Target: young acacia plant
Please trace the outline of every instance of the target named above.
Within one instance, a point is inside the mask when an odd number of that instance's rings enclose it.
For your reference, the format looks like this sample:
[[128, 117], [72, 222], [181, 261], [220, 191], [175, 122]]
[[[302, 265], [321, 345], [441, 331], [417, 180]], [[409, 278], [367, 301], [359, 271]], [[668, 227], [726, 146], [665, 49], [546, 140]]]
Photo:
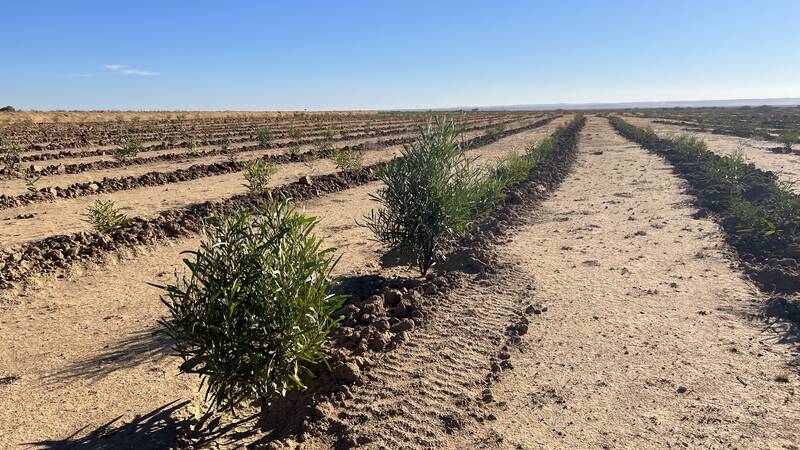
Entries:
[[466, 233], [474, 220], [476, 209], [483, 199], [483, 186], [484, 172], [474, 168], [459, 141], [460, 131], [453, 121], [438, 119], [421, 130], [416, 140], [403, 148], [402, 156], [379, 171], [379, 178], [385, 185], [371, 198], [380, 204], [380, 209], [374, 210], [367, 216], [365, 225], [375, 234], [378, 240], [409, 256], [424, 276], [433, 264], [442, 257], [456, 241]]
[[272, 141], [274, 137], [272, 131], [268, 128], [264, 127], [258, 129], [256, 136], [259, 143], [262, 147], [268, 146]]
[[255, 214], [241, 210], [212, 217], [205, 223], [205, 239], [197, 251], [189, 252], [190, 257], [184, 260], [189, 273], [178, 278], [173, 285], [159, 286], [165, 293], [162, 299], [169, 311], [169, 317], [161, 322], [174, 340], [176, 353], [184, 360], [180, 367], [181, 372], [200, 374], [206, 387], [206, 398], [211, 408], [233, 409], [244, 402], [258, 400], [264, 409], [276, 398], [293, 389], [304, 389], [303, 376], [310, 375], [309, 367], [326, 359], [326, 337], [337, 323], [330, 315], [343, 304], [344, 297], [330, 294], [332, 284], [331, 273], [338, 261], [333, 248], [323, 248], [322, 241], [313, 234], [318, 219], [304, 216], [287, 202], [266, 206]]
[[261, 194], [267, 192], [269, 189], [268, 185], [272, 175], [276, 172], [276, 168], [274, 164], [263, 159], [258, 158], [247, 162], [244, 166], [244, 177], [247, 182], [243, 185], [253, 194]]
[[142, 143], [137, 139], [128, 139], [123, 145], [115, 149], [112, 153], [113, 158], [118, 161], [121, 161], [126, 159], [135, 157], [142, 148]]
[[3, 169], [2, 173], [10, 177], [17, 177], [21, 171], [22, 157], [22, 150], [16, 146], [12, 146], [4, 150], [0, 151], [0, 163], [2, 163]]
[[227, 158], [229, 162], [234, 163], [236, 162], [238, 150], [230, 147], [230, 139], [226, 137], [221, 139], [220, 144], [220, 150], [223, 155]]
[[131, 224], [131, 220], [115, 206], [114, 202], [110, 200], [106, 201], [96, 200], [93, 204], [89, 205], [85, 214], [85, 221], [91, 224], [95, 230], [103, 234], [107, 234], [117, 229], [125, 227]]
[[292, 139], [292, 143], [289, 149], [290, 154], [294, 156], [299, 156], [299, 152], [300, 148], [299, 144], [296, 142], [301, 139], [302, 135], [302, 131], [300, 129], [292, 127], [288, 132], [289, 137]]
[[192, 150], [196, 148], [198, 144], [197, 138], [192, 135], [190, 135], [185, 138], [185, 143], [186, 147], [190, 150]]
[[788, 130], [781, 133], [778, 137], [778, 141], [784, 145], [784, 153], [791, 153], [793, 145], [799, 141], [800, 141], [800, 132], [792, 130]]
[[337, 150], [332, 153], [330, 158], [335, 164], [337, 169], [343, 171], [355, 171], [363, 168], [364, 153], [362, 151], [354, 149], [348, 149], [344, 150]]
[[41, 179], [41, 175], [34, 173], [26, 173], [25, 176], [26, 189], [30, 192], [33, 193], [37, 192], [36, 183]]

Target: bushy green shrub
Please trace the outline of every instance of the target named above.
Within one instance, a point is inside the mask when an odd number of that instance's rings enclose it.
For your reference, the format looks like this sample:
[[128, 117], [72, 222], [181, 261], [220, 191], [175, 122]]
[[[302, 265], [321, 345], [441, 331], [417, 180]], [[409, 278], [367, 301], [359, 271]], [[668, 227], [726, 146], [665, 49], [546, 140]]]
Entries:
[[182, 372], [200, 374], [206, 387], [206, 397], [212, 407], [233, 408], [245, 401], [260, 400], [264, 406], [293, 388], [304, 388], [302, 376], [309, 373], [309, 367], [324, 360], [326, 337], [337, 322], [330, 316], [343, 303], [344, 297], [330, 294], [332, 284], [331, 273], [336, 264], [335, 249], [322, 247], [322, 241], [312, 234], [318, 219], [304, 216], [287, 203], [268, 206], [255, 214], [242, 211], [219, 215], [208, 220], [205, 227], [205, 239], [200, 248], [184, 261], [190, 273], [176, 279], [175, 285], [159, 286], [165, 293], [162, 299], [169, 309], [169, 317], [161, 322], [175, 342], [175, 349], [184, 362], [179, 366]]
[[401, 156], [379, 171], [379, 178], [386, 185], [371, 197], [381, 205], [380, 209], [372, 211], [366, 219], [366, 226], [385, 244], [410, 256], [423, 275], [468, 229], [475, 217], [476, 208], [482, 199], [483, 172], [473, 166], [459, 142], [460, 131], [452, 121], [438, 119], [433, 123], [422, 129], [414, 142], [405, 146]]
[[244, 166], [244, 177], [246, 181], [244, 185], [252, 194], [259, 194], [269, 191], [268, 185], [272, 176], [276, 171], [275, 164], [259, 158], [247, 162]]
[[272, 132], [269, 128], [264, 127], [257, 129], [257, 134], [256, 136], [259, 143], [262, 147], [268, 146], [272, 141], [274, 137]]
[[136, 156], [141, 149], [142, 145], [141, 141], [137, 139], [128, 139], [123, 145], [113, 150], [112, 155], [115, 160], [120, 161], [130, 158], [136, 157]]
[[784, 148], [787, 153], [791, 152], [794, 144], [800, 141], [800, 132], [793, 130], [786, 130], [781, 133], [778, 137], [778, 141], [784, 145]]
[[114, 202], [110, 200], [106, 201], [96, 200], [93, 204], [89, 205], [83, 219], [92, 225], [94, 229], [103, 234], [107, 234], [117, 229], [125, 227], [131, 224], [131, 220], [115, 206]]
[[0, 149], [0, 163], [3, 167], [3, 172], [7, 175], [13, 177], [19, 175], [21, 171], [22, 159], [22, 150], [16, 146], [11, 146], [4, 149]]
[[331, 159], [335, 164], [337, 169], [344, 171], [353, 171], [363, 169], [364, 152], [354, 149], [348, 149], [346, 150], [336, 150], [331, 155]]

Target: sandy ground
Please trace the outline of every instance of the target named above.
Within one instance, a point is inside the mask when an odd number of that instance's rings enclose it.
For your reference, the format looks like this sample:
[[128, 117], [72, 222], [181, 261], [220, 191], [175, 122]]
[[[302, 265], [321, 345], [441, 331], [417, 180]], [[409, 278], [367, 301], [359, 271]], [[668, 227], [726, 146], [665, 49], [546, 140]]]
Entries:
[[[67, 199], [49, 203], [39, 203], [17, 208], [0, 210], [0, 248], [44, 238], [56, 234], [66, 234], [92, 229], [84, 220], [87, 207], [99, 199], [112, 201], [129, 216], [152, 217], [162, 211], [208, 200], [221, 200], [246, 191], [242, 172], [236, 172], [188, 181], [121, 191], [108, 194]], [[310, 166], [303, 163], [290, 163], [278, 165], [277, 170], [270, 181], [270, 185], [277, 186], [296, 181], [300, 177], [308, 174], [312, 176], [332, 173], [338, 170], [330, 159], [319, 159]], [[403, 146], [392, 146], [384, 149], [365, 153], [364, 162], [368, 164], [391, 159], [398, 156]], [[562, 117], [543, 127], [522, 133], [518, 139], [539, 139], [551, 133], [560, 124], [566, 123], [567, 118]], [[465, 134], [466, 138], [481, 135], [483, 130]], [[25, 214], [35, 214], [31, 219], [17, 218]]]
[[[181, 251], [198, 248], [199, 238], [176, 241], [156, 248], [142, 249], [119, 260], [110, 258], [106, 266], [86, 267], [62, 278], [41, 280], [39, 286], [13, 303], [0, 306], [0, 340], [7, 343], [0, 351], [0, 448], [15, 448], [26, 443], [38, 443], [39, 447], [67, 447], [108, 422], [118, 419], [111, 428], [132, 421], [144, 427], [152, 420], [164, 418], [164, 411], [188, 401], [191, 409], [199, 399], [196, 377], [177, 375], [178, 360], [169, 356], [165, 337], [153, 333], [158, 329], [156, 321], [166, 312], [158, 299], [159, 292], [145, 283], [170, 282], [173, 272], [181, 267]], [[339, 248], [342, 258], [336, 272], [347, 274], [386, 272], [378, 265], [383, 250], [371, 239], [368, 231], [354, 224], [375, 205], [367, 197], [380, 186], [373, 183], [305, 203], [306, 212], [322, 217], [318, 230], [328, 244]], [[541, 128], [512, 136], [472, 152], [487, 161], [540, 140], [552, 130]], [[104, 440], [106, 447], [145, 448], [162, 439], [157, 430], [137, 428], [136, 435], [145, 441], [112, 444]], [[95, 441], [82, 444], [89, 447], [102, 445]], [[75, 440], [63, 441], [73, 435]]]
[[[508, 268], [493, 278], [478, 280], [450, 293], [426, 326], [412, 334], [410, 341], [391, 353], [369, 373], [369, 382], [351, 389], [354, 398], [324, 413], [341, 421], [364, 448], [509, 448], [798, 448], [800, 409], [795, 393], [799, 385], [796, 374], [786, 369], [793, 356], [792, 349], [762, 323], [747, 318], [763, 298], [732, 266], [716, 224], [707, 219], [695, 220], [683, 183], [663, 160], [616, 136], [605, 119], [591, 118], [582, 134], [580, 155], [575, 172], [555, 195], [525, 217], [525, 223], [496, 252]], [[528, 316], [531, 325], [521, 344], [507, 348], [512, 365], [487, 389], [490, 357], [503, 352], [505, 328], [530, 304], [545, 304], [546, 312]], [[322, 437], [303, 443], [308, 448], [331, 448], [336, 442]]]
[[800, 193], [800, 154], [779, 154], [771, 152], [770, 148], [782, 146], [778, 143], [756, 139], [701, 132], [688, 131], [682, 126], [657, 123], [653, 123], [653, 119], [625, 117], [624, 119], [630, 123], [642, 127], [651, 126], [656, 133], [662, 137], [673, 135], [689, 134], [702, 138], [707, 144], [710, 150], [722, 155], [729, 155], [739, 152], [744, 156], [747, 161], [752, 163], [761, 169], [775, 172], [782, 181], [786, 182], [795, 193]]

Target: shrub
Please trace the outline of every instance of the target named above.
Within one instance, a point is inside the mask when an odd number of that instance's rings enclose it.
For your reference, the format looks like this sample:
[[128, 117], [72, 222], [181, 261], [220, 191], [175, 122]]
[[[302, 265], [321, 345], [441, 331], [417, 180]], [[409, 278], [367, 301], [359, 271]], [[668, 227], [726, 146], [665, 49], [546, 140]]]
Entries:
[[347, 171], [352, 171], [359, 170], [363, 168], [364, 153], [361, 151], [353, 149], [349, 149], [345, 150], [336, 150], [330, 155], [338, 170]]
[[232, 149], [230, 146], [230, 139], [226, 137], [221, 139], [220, 146], [221, 153], [231, 162], [235, 162], [237, 157], [237, 149]]
[[392, 249], [410, 255], [423, 276], [468, 229], [481, 198], [479, 186], [482, 181], [482, 172], [473, 168], [458, 140], [460, 132], [453, 122], [437, 119], [435, 123], [421, 130], [415, 142], [405, 146], [401, 156], [379, 171], [379, 178], [386, 185], [371, 197], [382, 206], [377, 211], [373, 210], [367, 218], [365, 224], [378, 238]]
[[496, 124], [487, 129], [485, 133], [488, 136], [495, 136], [499, 135], [504, 132], [506, 128], [505, 124], [499, 123], [501, 124]]
[[781, 133], [778, 137], [778, 141], [782, 143], [786, 152], [789, 153], [792, 151], [792, 146], [800, 140], [800, 134], [796, 131], [792, 130], [788, 130]]
[[273, 132], [268, 128], [264, 127], [257, 130], [256, 136], [259, 143], [262, 147], [266, 147], [270, 144], [274, 137]]
[[331, 273], [338, 261], [333, 248], [322, 248], [322, 241], [312, 234], [318, 219], [303, 216], [286, 202], [264, 208], [256, 214], [240, 211], [216, 216], [208, 220], [205, 227], [205, 240], [185, 263], [189, 271], [172, 285], [158, 287], [166, 291], [162, 299], [169, 309], [169, 318], [161, 321], [175, 342], [175, 349], [183, 361], [180, 367], [181, 372], [200, 374], [206, 387], [206, 398], [214, 408], [233, 408], [245, 401], [260, 400], [263, 407], [292, 389], [304, 387], [301, 377], [310, 373], [309, 367], [325, 360], [325, 339], [336, 323], [330, 316], [343, 303], [344, 297], [331, 295]]
[[263, 159], [258, 158], [247, 162], [244, 167], [244, 177], [247, 182], [243, 185], [253, 194], [259, 194], [269, 191], [268, 185], [272, 175], [277, 171], [274, 164]]
[[121, 146], [115, 149], [112, 153], [113, 158], [118, 161], [121, 161], [130, 158], [135, 157], [141, 149], [142, 147], [141, 141], [137, 139], [129, 139]]
[[192, 135], [190, 135], [185, 138], [185, 143], [186, 147], [190, 150], [192, 150], [197, 147], [198, 142], [196, 137]]
[[19, 174], [21, 170], [22, 158], [22, 150], [18, 147], [12, 146], [8, 148], [0, 151], [0, 163], [2, 163], [4, 169], [3, 172], [10, 176], [15, 176]]
[[25, 176], [26, 189], [30, 192], [33, 193], [37, 192], [36, 183], [41, 179], [41, 175], [34, 173], [26, 173]]
[[131, 220], [115, 206], [114, 202], [110, 200], [107, 201], [97, 200], [92, 204], [87, 207], [87, 212], [83, 215], [86, 217], [85, 221], [91, 224], [95, 230], [103, 234], [107, 234], [117, 229], [125, 227], [131, 224]]

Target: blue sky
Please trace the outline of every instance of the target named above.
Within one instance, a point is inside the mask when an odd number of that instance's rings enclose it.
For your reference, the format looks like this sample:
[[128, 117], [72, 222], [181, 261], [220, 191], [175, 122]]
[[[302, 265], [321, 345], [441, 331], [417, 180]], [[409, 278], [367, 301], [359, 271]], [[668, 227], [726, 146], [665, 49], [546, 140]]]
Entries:
[[480, 105], [786, 97], [800, 97], [800, 34], [797, 30], [800, 0], [539, 1], [332, 1], [28, 1], [3, 2], [3, 44], [0, 50], [0, 103], [27, 109], [303, 109], [417, 108]]

